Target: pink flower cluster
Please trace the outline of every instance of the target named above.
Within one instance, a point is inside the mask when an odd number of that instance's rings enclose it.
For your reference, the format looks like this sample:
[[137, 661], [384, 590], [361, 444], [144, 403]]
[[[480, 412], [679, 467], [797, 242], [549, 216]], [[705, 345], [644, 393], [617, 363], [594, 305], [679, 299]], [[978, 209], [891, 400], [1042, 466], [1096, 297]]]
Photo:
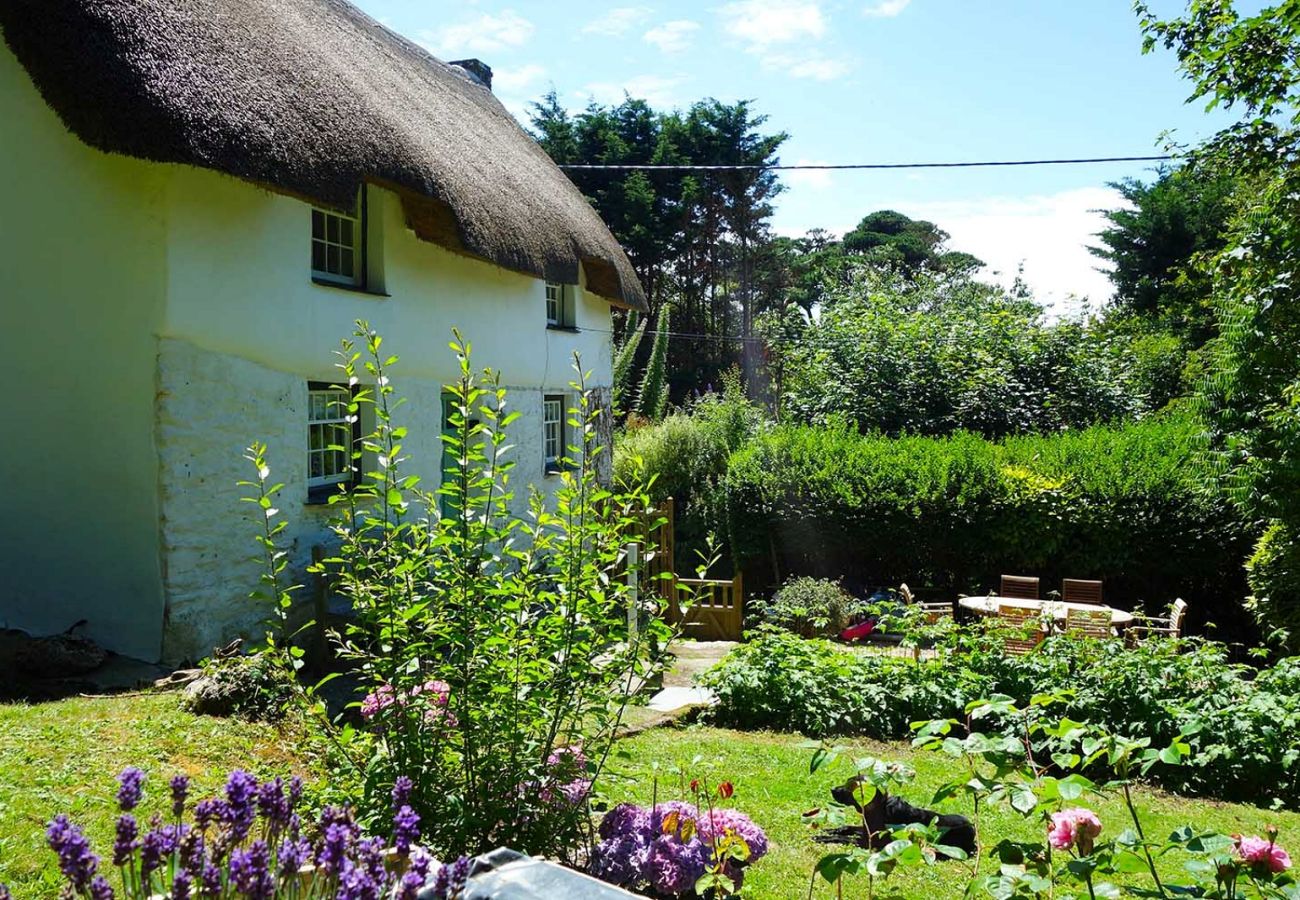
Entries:
[[539, 793], [542, 800], [547, 803], [553, 802], [558, 798], [563, 800], [566, 805], [577, 807], [586, 800], [591, 790], [592, 780], [587, 776], [588, 762], [581, 745], [558, 747], [550, 753], [546, 762], [547, 776], [542, 785]]
[[455, 728], [458, 723], [456, 717], [448, 710], [450, 687], [445, 681], [431, 680], [403, 692], [397, 692], [391, 684], [384, 684], [366, 696], [362, 702], [360, 711], [363, 719], [370, 721], [384, 711], [394, 706], [404, 708], [422, 698], [427, 707], [423, 716], [425, 723]]
[[1280, 873], [1290, 868], [1291, 860], [1287, 852], [1270, 839], [1243, 836], [1238, 839], [1237, 852], [1242, 861], [1253, 867], [1275, 874]]
[[1054, 849], [1063, 850], [1075, 849], [1082, 855], [1089, 855], [1092, 851], [1095, 839], [1102, 832], [1102, 824], [1094, 812], [1084, 808], [1070, 808], [1052, 814], [1048, 834], [1048, 841]]

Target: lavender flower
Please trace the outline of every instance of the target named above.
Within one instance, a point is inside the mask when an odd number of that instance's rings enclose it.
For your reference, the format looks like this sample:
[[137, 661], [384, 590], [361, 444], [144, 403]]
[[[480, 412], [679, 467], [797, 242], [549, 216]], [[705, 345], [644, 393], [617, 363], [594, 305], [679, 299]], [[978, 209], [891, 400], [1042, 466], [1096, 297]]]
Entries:
[[[418, 893], [425, 883], [425, 879], [415, 872], [408, 869], [400, 879], [397, 892], [394, 896], [394, 900], [417, 900]], [[0, 894], [0, 900], [4, 900], [4, 896]]]
[[328, 873], [339, 874], [342, 870], [352, 838], [350, 829], [345, 824], [333, 823], [326, 827], [323, 840], [316, 854], [315, 862], [317, 866]]
[[142, 877], [147, 880], [150, 874], [162, 866], [163, 860], [168, 852], [168, 840], [159, 828], [148, 832], [140, 842], [140, 868]]
[[184, 869], [180, 869], [176, 873], [173, 879], [170, 900], [190, 900], [192, 883], [192, 877], [189, 872]]
[[219, 897], [222, 891], [223, 884], [221, 871], [214, 863], [209, 861], [204, 866], [202, 874], [201, 895], [205, 897]]
[[408, 861], [407, 871], [416, 873], [420, 878], [422, 883], [427, 880], [433, 860], [425, 851], [417, 848], [412, 852]]
[[438, 871], [433, 888], [433, 900], [459, 900], [463, 893], [468, 878], [470, 862], [467, 857], [461, 856], [454, 863], [442, 865]]
[[405, 806], [409, 806], [410, 802], [410, 798], [414, 787], [412, 780], [407, 776], [403, 775], [397, 777], [392, 788], [392, 808], [395, 813]]
[[80, 829], [70, 823], [66, 815], [60, 814], [48, 825], [46, 833], [48, 844], [59, 857], [60, 870], [72, 883], [76, 891], [84, 893], [88, 888], [98, 866], [99, 858], [91, 852], [89, 843]]
[[419, 827], [420, 818], [410, 806], [403, 805], [398, 811], [394, 818], [393, 833], [393, 843], [398, 852], [404, 854], [409, 852], [412, 843], [419, 838]]
[[281, 843], [277, 857], [279, 872], [282, 878], [287, 878], [298, 872], [308, 862], [310, 851], [310, 845], [302, 838], [285, 838]]
[[114, 900], [115, 892], [105, 877], [101, 874], [94, 877], [89, 886], [89, 897], [93, 900]]
[[183, 812], [189, 789], [189, 777], [182, 775], [176, 775], [170, 781], [173, 815], [179, 819]]
[[275, 893], [274, 879], [270, 870], [270, 856], [269, 849], [265, 841], [257, 840], [246, 850], [236, 850], [231, 853], [228, 869], [230, 880], [238, 892], [252, 900], [272, 900]]
[[303, 791], [303, 779], [299, 776], [295, 775], [290, 780], [288, 793], [290, 806], [295, 809], [301, 798]]
[[288, 825], [292, 809], [290, 801], [285, 793], [282, 779], [278, 777], [273, 781], [269, 781], [262, 784], [257, 795], [257, 803], [262, 816], [278, 830]]
[[119, 784], [117, 799], [121, 811], [130, 811], [138, 805], [142, 797], [144, 774], [139, 768], [132, 766], [127, 766], [117, 777]]
[[337, 900], [379, 900], [381, 887], [367, 869], [359, 866], [349, 866], [339, 879], [339, 890], [336, 896]]
[[223, 800], [216, 798], [210, 798], [198, 802], [195, 807], [194, 814], [195, 822], [198, 828], [205, 829], [214, 822], [225, 818], [227, 805]]
[[137, 839], [139, 829], [135, 819], [130, 813], [123, 813], [118, 817], [116, 825], [116, 834], [113, 851], [113, 865], [119, 867], [127, 864], [131, 856], [139, 846]]
[[230, 826], [232, 842], [238, 844], [247, 835], [256, 817], [256, 810], [254, 804], [258, 790], [258, 784], [255, 778], [242, 770], [231, 771], [225, 787], [226, 805], [223, 821]]

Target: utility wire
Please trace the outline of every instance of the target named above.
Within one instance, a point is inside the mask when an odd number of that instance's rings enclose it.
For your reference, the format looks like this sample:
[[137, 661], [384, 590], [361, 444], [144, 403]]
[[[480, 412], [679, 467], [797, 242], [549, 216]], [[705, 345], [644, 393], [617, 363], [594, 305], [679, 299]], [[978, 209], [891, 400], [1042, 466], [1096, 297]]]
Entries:
[[[672, 338], [685, 338], [720, 341], [761, 342], [762, 338], [758, 336], [725, 335], [648, 330], [644, 332], [644, 337], [651, 337], [659, 335]], [[580, 327], [578, 332], [592, 332], [613, 335], [617, 333], [612, 330], [588, 327]]]
[[674, 171], [778, 171], [801, 170], [877, 170], [1036, 166], [1055, 165], [1074, 165], [1100, 163], [1169, 161], [1176, 158], [1170, 155], [1124, 156], [1087, 158], [992, 161], [891, 163], [832, 164], [712, 165], [675, 164], [559, 164], [559, 168], [566, 170]]

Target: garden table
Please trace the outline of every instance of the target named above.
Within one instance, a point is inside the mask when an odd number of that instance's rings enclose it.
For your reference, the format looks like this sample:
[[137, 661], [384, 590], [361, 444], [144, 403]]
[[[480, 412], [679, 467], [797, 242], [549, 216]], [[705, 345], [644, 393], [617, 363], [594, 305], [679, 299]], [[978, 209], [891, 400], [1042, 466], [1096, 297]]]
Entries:
[[959, 598], [958, 603], [960, 607], [982, 616], [997, 616], [1001, 606], [1010, 606], [1034, 610], [1038, 615], [1050, 614], [1057, 626], [1063, 626], [1069, 610], [1088, 611], [1106, 610], [1111, 614], [1111, 625], [1119, 631], [1133, 623], [1135, 617], [1132, 613], [1102, 605], [1079, 603], [1069, 603], [1062, 601], [1026, 599], [988, 595]]

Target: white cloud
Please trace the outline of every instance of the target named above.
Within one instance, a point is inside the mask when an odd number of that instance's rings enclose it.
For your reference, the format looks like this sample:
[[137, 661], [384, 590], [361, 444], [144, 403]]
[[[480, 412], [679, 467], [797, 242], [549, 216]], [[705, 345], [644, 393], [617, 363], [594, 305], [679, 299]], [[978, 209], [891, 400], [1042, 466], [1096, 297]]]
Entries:
[[863, 14], [868, 17], [891, 18], [901, 14], [909, 5], [912, 0], [882, 0], [864, 9]]
[[644, 21], [653, 12], [650, 8], [642, 6], [620, 7], [611, 9], [603, 15], [583, 26], [582, 33], [616, 37], [624, 34], [632, 28]]
[[769, 56], [763, 60], [764, 68], [784, 70], [790, 77], [826, 81], [836, 80], [845, 76], [852, 70], [852, 63], [846, 59], [827, 57], [816, 54], [805, 56], [781, 55]]
[[496, 15], [485, 13], [459, 23], [420, 32], [418, 36], [420, 42], [438, 56], [448, 58], [487, 53], [522, 45], [530, 38], [534, 30], [533, 24], [512, 10], [507, 9]]
[[683, 51], [689, 44], [694, 34], [700, 27], [698, 23], [690, 20], [673, 20], [649, 30], [644, 34], [644, 40], [658, 47], [661, 52], [671, 54]]
[[493, 80], [494, 89], [501, 93], [507, 93], [525, 91], [536, 82], [543, 78], [546, 72], [543, 66], [531, 63], [515, 68], [505, 68], [494, 71]]
[[750, 51], [760, 51], [770, 46], [805, 39], [819, 39], [825, 34], [826, 24], [819, 3], [814, 0], [738, 0], [727, 4], [719, 10], [725, 32], [745, 42]]
[[[816, 191], [824, 191], [832, 187], [832, 172], [828, 170], [808, 169], [810, 170], [787, 170], [780, 172], [781, 180], [792, 189], [806, 188]], [[801, 158], [795, 161], [794, 165], [828, 165], [827, 161]]]
[[583, 93], [598, 103], [609, 104], [623, 103], [624, 92], [634, 100], [642, 100], [659, 109], [676, 105], [677, 89], [682, 83], [682, 78], [665, 78], [659, 75], [640, 75], [617, 84], [611, 81], [597, 81], [586, 86]]
[[[931, 221], [950, 234], [949, 249], [971, 253], [987, 263], [981, 277], [1009, 286], [1023, 262], [1023, 276], [1037, 299], [1057, 315], [1076, 312], [1085, 296], [1094, 310], [1112, 296], [1113, 288], [1105, 273], [1097, 270], [1103, 262], [1090, 254], [1087, 247], [1098, 242], [1094, 235], [1106, 225], [1101, 214], [1093, 210], [1112, 209], [1125, 204], [1120, 194], [1111, 188], [1087, 187], [1051, 193], [1020, 196], [999, 195], [961, 200], [912, 202], [905, 199], [883, 197], [872, 201], [871, 209], [894, 209], [911, 217]], [[810, 226], [787, 222], [777, 228], [778, 233], [793, 236], [802, 235]], [[852, 228], [857, 222], [820, 223], [838, 235]]]

